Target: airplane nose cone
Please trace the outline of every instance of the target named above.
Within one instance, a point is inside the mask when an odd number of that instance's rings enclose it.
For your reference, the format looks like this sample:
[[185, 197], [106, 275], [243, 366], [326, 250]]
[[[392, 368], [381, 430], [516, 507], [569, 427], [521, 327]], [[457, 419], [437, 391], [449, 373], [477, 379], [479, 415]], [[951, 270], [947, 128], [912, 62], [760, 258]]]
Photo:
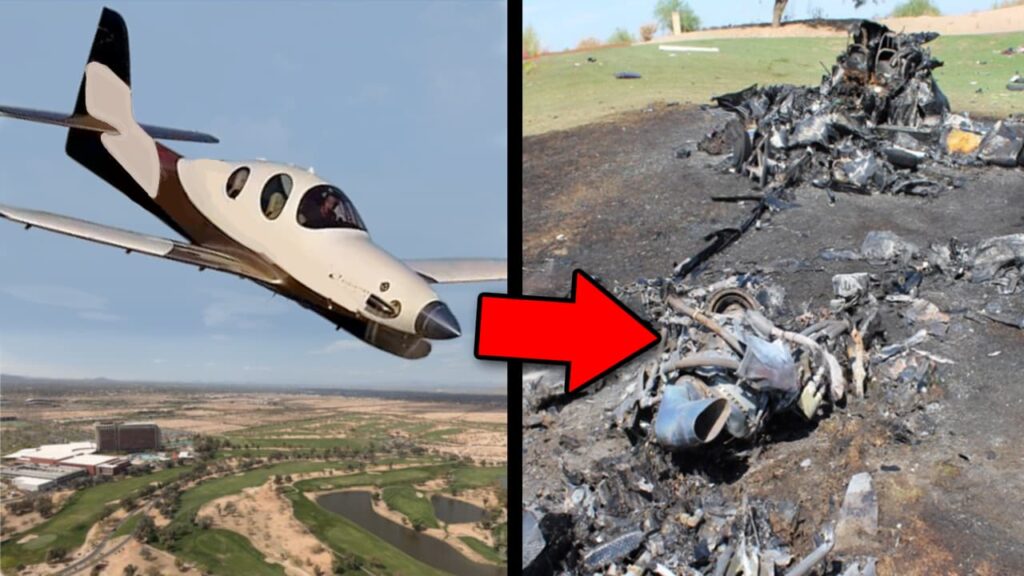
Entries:
[[452, 339], [461, 335], [461, 330], [456, 319], [446, 304], [440, 301], [435, 301], [426, 305], [419, 313], [415, 322], [416, 333], [428, 339]]

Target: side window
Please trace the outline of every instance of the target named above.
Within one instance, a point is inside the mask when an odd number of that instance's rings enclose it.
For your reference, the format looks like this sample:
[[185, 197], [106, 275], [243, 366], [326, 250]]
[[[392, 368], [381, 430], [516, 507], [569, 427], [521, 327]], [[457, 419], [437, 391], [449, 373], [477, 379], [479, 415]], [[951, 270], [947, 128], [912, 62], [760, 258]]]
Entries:
[[277, 174], [269, 179], [264, 186], [261, 196], [261, 208], [266, 218], [270, 220], [276, 219], [282, 211], [292, 188], [292, 180], [287, 174]]
[[227, 181], [226, 188], [226, 193], [229, 198], [233, 199], [237, 197], [244, 187], [248, 179], [250, 173], [250, 169], [246, 167], [240, 167], [231, 173]]

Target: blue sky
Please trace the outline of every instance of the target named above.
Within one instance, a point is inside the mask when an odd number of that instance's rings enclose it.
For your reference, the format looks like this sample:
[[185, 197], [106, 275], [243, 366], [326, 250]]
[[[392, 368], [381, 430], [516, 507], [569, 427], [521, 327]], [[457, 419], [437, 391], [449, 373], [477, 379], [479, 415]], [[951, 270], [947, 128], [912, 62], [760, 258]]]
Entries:
[[[523, 0], [523, 25], [533, 25], [545, 50], [558, 51], [574, 47], [582, 38], [593, 37], [605, 41], [618, 27], [624, 27], [636, 36], [641, 25], [654, 21], [653, 12], [657, 0]], [[687, 0], [700, 18], [703, 26], [715, 26], [770, 21], [774, 2], [770, 0]], [[888, 15], [896, 5], [900, 4], [905, 0], [888, 0], [870, 1], [859, 9], [855, 9], [853, 0], [789, 0], [785, 14], [794, 20], [808, 18], [819, 8], [828, 18], [873, 18]], [[993, 0], [931, 0], [944, 14], [953, 15], [992, 8]]]
[[[169, 143], [182, 155], [230, 159], [263, 158], [314, 167], [317, 174], [342, 188], [355, 201], [375, 241], [398, 257], [505, 257], [507, 250], [507, 4], [469, 1], [435, 3], [239, 2], [147, 3], [107, 2], [127, 19], [131, 46], [133, 96], [136, 117], [146, 123], [211, 132], [222, 140], [216, 145]], [[505, 364], [476, 361], [472, 356], [475, 298], [480, 291], [506, 291], [505, 283], [441, 286], [437, 291], [452, 308], [466, 332], [459, 340], [435, 343], [433, 355], [420, 361], [404, 361], [365, 345], [299, 306], [238, 278], [102, 246], [1, 221], [0, 226], [0, 371], [23, 375], [154, 380], [432, 389], [453, 386], [505, 392]], [[172, 230], [64, 155], [64, 129], [0, 118], [0, 203], [62, 213], [140, 232], [174, 238]], [[102, 3], [5, 2], [0, 20], [0, 49], [4, 78], [0, 86], [0, 103], [65, 112], [72, 109]]]

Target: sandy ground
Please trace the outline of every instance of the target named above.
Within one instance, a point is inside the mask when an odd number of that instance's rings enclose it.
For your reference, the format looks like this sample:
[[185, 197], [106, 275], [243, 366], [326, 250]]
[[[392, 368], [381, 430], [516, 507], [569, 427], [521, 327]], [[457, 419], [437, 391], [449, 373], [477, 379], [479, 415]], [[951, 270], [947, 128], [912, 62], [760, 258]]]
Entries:
[[[309, 576], [314, 574], [315, 566], [319, 566], [327, 574], [331, 568], [331, 553], [304, 526], [293, 517], [290, 502], [275, 491], [273, 483], [269, 482], [261, 486], [247, 489], [240, 494], [223, 497], [205, 504], [199, 511], [199, 515], [212, 517], [215, 527], [227, 529], [243, 535], [270, 561], [283, 565], [288, 576]], [[225, 514], [224, 510], [228, 503], [233, 503], [237, 510], [231, 514]]]
[[123, 508], [118, 508], [113, 514], [93, 525], [87, 533], [85, 541], [82, 546], [76, 552], [91, 550], [103, 537], [114, 526], [128, 514]]
[[25, 420], [82, 422], [84, 427], [96, 420], [123, 418], [135, 412], [161, 412], [143, 419], [159, 424], [163, 429], [205, 433], [222, 433], [255, 426], [337, 415], [341, 412], [355, 412], [414, 418], [446, 423], [455, 422], [504, 423], [508, 416], [504, 410], [454, 402], [424, 401], [271, 393], [220, 393], [202, 394], [185, 392], [178, 394], [156, 392], [146, 393], [123, 391], [118, 393], [65, 394], [59, 398], [60, 407], [18, 406], [19, 415]]
[[[32, 512], [18, 516], [8, 512], [4, 506], [2, 523], [3, 527], [3, 534], [15, 534], [26, 531], [46, 520], [37, 512]], [[49, 493], [53, 497], [54, 509], [59, 510], [67, 499], [74, 491], [68, 490], [62, 490]]]
[[445, 442], [423, 445], [441, 452], [471, 457], [475, 460], [482, 460], [502, 462], [507, 461], [507, 435], [503, 432], [492, 432], [475, 429], [447, 436]]
[[[158, 573], [167, 576], [186, 574], [197, 574], [196, 570], [192, 569], [185, 571], [178, 570], [175, 565], [175, 557], [169, 553], [159, 550], [148, 545], [143, 545], [132, 538], [121, 550], [105, 559], [106, 566], [101, 574], [121, 575], [128, 564], [135, 565], [138, 570], [137, 574], [144, 575], [150, 572], [153, 567]], [[130, 535], [112, 539], [108, 546], [113, 547], [125, 539], [130, 539]], [[146, 560], [142, 555], [145, 548], [153, 560]], [[81, 573], [88, 574], [88, 570]]]
[[[899, 18], [883, 18], [879, 21], [894, 30], [908, 32], [936, 31], [943, 35], [961, 35], [1018, 32], [1024, 30], [1024, 5], [998, 9], [981, 11], [966, 14], [933, 17]], [[769, 25], [759, 25], [699, 31], [656, 38], [650, 42], [656, 43], [723, 38], [765, 38], [846, 36], [845, 30], [799, 22], [773, 28]], [[767, 14], [768, 8], [767, 4], [764, 10]], [[865, 18], [870, 18], [865, 10]]]

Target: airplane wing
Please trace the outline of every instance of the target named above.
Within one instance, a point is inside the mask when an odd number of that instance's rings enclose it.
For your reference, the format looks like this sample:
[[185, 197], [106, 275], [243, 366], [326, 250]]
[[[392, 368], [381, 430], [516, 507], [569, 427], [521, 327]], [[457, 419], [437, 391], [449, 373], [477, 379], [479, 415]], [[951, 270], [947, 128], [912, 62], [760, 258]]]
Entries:
[[202, 267], [206, 267], [267, 282], [275, 282], [276, 278], [247, 264], [230, 255], [207, 248], [137, 233], [69, 217], [40, 211], [11, 207], [0, 204], [0, 216], [25, 225], [27, 228], [36, 227], [120, 248]]
[[[85, 115], [70, 115], [62, 113], [0, 105], [0, 117], [8, 117], [71, 128], [76, 128], [98, 132], [117, 133], [114, 128], [101, 120]], [[140, 124], [143, 130], [152, 137], [156, 139], [198, 142], [205, 143], [219, 143], [218, 139], [214, 136], [200, 132], [142, 124]]]
[[422, 260], [408, 260], [404, 263], [417, 272], [429, 282], [434, 283], [446, 283], [477, 282], [507, 280], [507, 261], [500, 259], [424, 259]]

